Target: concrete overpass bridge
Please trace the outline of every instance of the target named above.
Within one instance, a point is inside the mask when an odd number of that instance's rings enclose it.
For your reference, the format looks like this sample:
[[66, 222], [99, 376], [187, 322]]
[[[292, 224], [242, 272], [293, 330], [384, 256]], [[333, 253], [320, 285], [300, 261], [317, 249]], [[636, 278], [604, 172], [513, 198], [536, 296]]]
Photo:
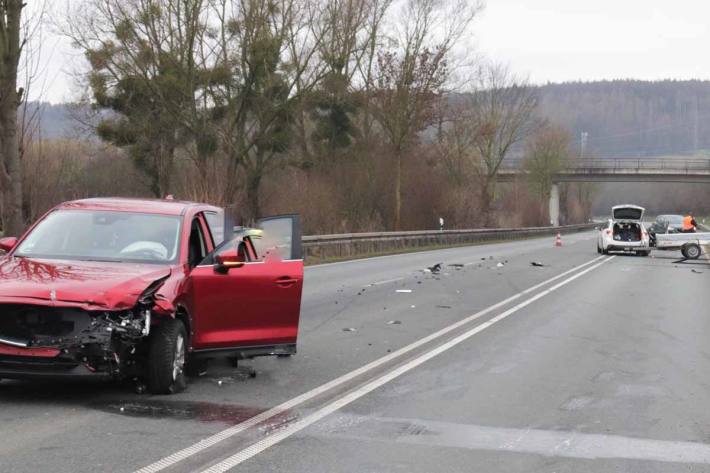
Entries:
[[[554, 175], [549, 205], [550, 215], [553, 225], [559, 225], [559, 191], [558, 184], [564, 182], [662, 182], [685, 183], [710, 183], [710, 159], [676, 157], [660, 158], [625, 158], [579, 159], [575, 160], [559, 172]], [[503, 163], [505, 164], [499, 169], [498, 182], [509, 182], [523, 177], [527, 174], [520, 162]]]

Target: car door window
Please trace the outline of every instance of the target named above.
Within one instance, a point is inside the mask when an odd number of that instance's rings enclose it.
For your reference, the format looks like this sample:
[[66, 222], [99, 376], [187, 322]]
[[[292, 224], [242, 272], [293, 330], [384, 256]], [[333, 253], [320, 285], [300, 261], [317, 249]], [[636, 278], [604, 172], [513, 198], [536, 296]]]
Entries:
[[277, 255], [284, 260], [298, 260], [302, 258], [301, 227], [299, 215], [283, 215], [281, 216], [268, 217], [258, 220], [257, 224], [261, 230], [261, 234], [257, 239], [255, 235], [254, 242], [257, 253], [260, 258], [266, 258], [272, 255]]
[[190, 234], [188, 242], [188, 263], [191, 268], [193, 268], [199, 264], [207, 255], [207, 244], [206, 240], [199, 217], [195, 217], [192, 222]]
[[206, 221], [208, 229], [212, 237], [213, 242], [216, 247], [223, 243], [227, 237], [225, 230], [225, 216], [224, 211], [217, 212], [213, 212], [204, 212], [205, 221]]

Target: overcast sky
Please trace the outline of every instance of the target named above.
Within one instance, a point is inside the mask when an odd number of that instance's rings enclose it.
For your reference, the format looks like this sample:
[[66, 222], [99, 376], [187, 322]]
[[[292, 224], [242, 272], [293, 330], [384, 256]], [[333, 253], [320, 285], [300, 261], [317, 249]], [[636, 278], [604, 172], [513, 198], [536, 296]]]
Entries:
[[[710, 79], [710, 0], [488, 0], [485, 9], [472, 25], [475, 38], [471, 50], [498, 62], [506, 63], [518, 74], [529, 77], [534, 83], [625, 78], [650, 79], [688, 79], [693, 78]], [[70, 73], [80, 65], [77, 55], [66, 39], [48, 32], [43, 37], [43, 60], [45, 65], [40, 83], [44, 85], [43, 99], [54, 103], [71, 100], [79, 94]], [[36, 86], [31, 98], [37, 98], [40, 88]], [[29, 0], [30, 8], [40, 0]]]

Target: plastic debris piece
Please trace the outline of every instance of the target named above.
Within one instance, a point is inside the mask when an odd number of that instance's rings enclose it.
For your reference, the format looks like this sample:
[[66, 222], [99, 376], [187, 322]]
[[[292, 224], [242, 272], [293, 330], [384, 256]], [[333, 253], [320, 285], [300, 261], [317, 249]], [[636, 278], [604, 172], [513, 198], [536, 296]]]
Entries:
[[354, 332], [358, 331], [354, 328], [350, 327], [346, 328], [341, 329], [345, 332]]
[[399, 293], [412, 293], [412, 290], [410, 289], [397, 289], [396, 292]]
[[530, 263], [532, 265], [530, 266], [539, 267], [544, 267], [545, 265], [543, 263], [534, 261]]
[[386, 323], [389, 325], [400, 325], [401, 323], [401, 321], [397, 320], [391, 320]]

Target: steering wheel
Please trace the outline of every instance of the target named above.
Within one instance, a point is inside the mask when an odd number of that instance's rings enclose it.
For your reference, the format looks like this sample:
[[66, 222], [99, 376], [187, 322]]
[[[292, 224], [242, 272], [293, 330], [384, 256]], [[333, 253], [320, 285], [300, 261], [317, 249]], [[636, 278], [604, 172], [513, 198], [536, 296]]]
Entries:
[[167, 260], [168, 256], [168, 251], [166, 247], [160, 243], [149, 241], [137, 241], [123, 248], [120, 252], [121, 255], [135, 255], [140, 259], [163, 260]]
[[157, 250], [149, 248], [142, 248], [144, 249], [139, 249], [131, 251], [125, 251], [127, 252], [122, 251], [121, 254], [127, 255], [127, 254], [131, 255], [135, 255], [141, 259], [165, 259], [163, 253]]

